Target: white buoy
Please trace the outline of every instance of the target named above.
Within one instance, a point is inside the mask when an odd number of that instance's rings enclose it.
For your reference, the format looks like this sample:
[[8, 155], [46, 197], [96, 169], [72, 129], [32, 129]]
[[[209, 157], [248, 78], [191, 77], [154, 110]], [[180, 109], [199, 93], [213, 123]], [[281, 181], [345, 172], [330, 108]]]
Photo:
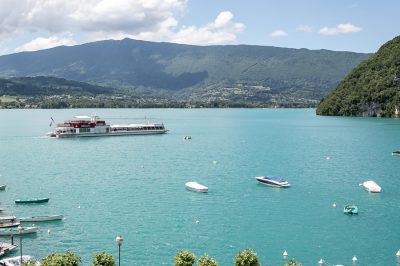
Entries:
[[353, 256], [352, 261], [355, 262], [358, 260], [356, 256]]
[[214, 159], [213, 164], [217, 164], [217, 160], [216, 162]]
[[286, 250], [283, 252], [283, 256], [286, 257], [288, 256], [288, 254]]
[[336, 203], [333, 203], [332, 206], [334, 209], [336, 207]]
[[397, 257], [400, 257], [400, 250], [398, 250], [396, 254]]
[[327, 155], [326, 160], [330, 160], [330, 157], [328, 156]]
[[324, 262], [325, 261], [321, 258], [318, 262], [321, 266]]
[[49, 235], [51, 231], [51, 230], [49, 228], [47, 231]]
[[82, 206], [78, 205], [78, 209], [82, 208], [80, 207]]
[[199, 222], [199, 220], [196, 220], [196, 224], [200, 223]]

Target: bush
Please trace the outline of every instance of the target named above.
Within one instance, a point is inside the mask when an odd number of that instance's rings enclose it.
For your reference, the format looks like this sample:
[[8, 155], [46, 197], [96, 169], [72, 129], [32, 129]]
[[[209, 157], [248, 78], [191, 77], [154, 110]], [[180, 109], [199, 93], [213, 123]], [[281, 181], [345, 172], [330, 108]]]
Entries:
[[250, 249], [245, 249], [244, 251], [240, 252], [238, 252], [234, 259], [234, 265], [237, 266], [260, 266], [260, 264], [256, 253]]
[[78, 266], [81, 261], [81, 258], [77, 255], [73, 253], [69, 252], [65, 253], [67, 254], [59, 253], [51, 254], [42, 260], [42, 266]]
[[206, 254], [205, 254], [199, 259], [198, 264], [198, 266], [219, 266], [219, 264], [215, 259], [210, 257]]
[[173, 266], [191, 266], [195, 263], [196, 259], [195, 255], [189, 251], [185, 250], [182, 250], [178, 251], [175, 257]]
[[283, 265], [286, 266], [302, 266], [302, 264], [293, 259], [289, 260], [286, 264]]
[[115, 261], [113, 256], [105, 252], [101, 252], [96, 254], [95, 255], [92, 262], [93, 266], [113, 266], [115, 265]]
[[31, 260], [27, 262], [23, 262], [21, 266], [36, 266], [36, 262], [33, 260]]

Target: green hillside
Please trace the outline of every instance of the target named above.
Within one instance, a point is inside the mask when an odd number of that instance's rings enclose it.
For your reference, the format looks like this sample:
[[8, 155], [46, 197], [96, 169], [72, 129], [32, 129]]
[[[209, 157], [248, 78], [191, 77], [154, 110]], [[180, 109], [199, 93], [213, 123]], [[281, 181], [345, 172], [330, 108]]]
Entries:
[[201, 101], [268, 102], [274, 103], [318, 101], [330, 92], [351, 69], [369, 56], [368, 54], [322, 50], [295, 49], [261, 46], [239, 45], [215, 46], [197, 46], [166, 43], [158, 43], [125, 39], [120, 41], [112, 40], [102, 41], [67, 47], [63, 46], [45, 50], [0, 56], [0, 77], [51, 76], [116, 88], [123, 88], [129, 91], [136, 90], [149, 91], [153, 94], [161, 93], [166, 94], [173, 99], [181, 99]]
[[66, 94], [78, 96], [83, 95], [113, 94], [114, 90], [112, 89], [80, 82], [67, 80], [60, 78], [37, 76], [39, 77], [32, 77], [10, 78], [8, 79], [0, 78], [0, 95], [29, 96], [39, 96], [62, 95]]
[[383, 45], [378, 52], [352, 70], [350, 74], [337, 86], [336, 90], [323, 99], [318, 106], [317, 110], [317, 114], [322, 115], [361, 116], [398, 117], [400, 110], [400, 36], [397, 37]]

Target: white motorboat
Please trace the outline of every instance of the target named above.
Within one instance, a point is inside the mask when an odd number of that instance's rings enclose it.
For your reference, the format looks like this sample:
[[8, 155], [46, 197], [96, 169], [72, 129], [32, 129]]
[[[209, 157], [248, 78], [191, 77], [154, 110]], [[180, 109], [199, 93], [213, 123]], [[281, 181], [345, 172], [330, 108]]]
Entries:
[[259, 182], [266, 185], [276, 187], [289, 187], [290, 185], [287, 181], [279, 177], [271, 176], [257, 176], [256, 178], [258, 182]]
[[364, 187], [367, 191], [375, 193], [380, 193], [381, 191], [381, 187], [375, 182], [371, 180], [370, 181], [366, 181], [361, 184], [360, 185]]
[[205, 186], [196, 182], [192, 181], [193, 182], [187, 182], [185, 185], [187, 189], [198, 192], [204, 192], [202, 193], [208, 192], [208, 187]]
[[48, 215], [46, 216], [41, 216], [25, 217], [19, 218], [19, 221], [22, 222], [43, 222], [48, 221], [61, 220], [63, 219], [63, 215]]

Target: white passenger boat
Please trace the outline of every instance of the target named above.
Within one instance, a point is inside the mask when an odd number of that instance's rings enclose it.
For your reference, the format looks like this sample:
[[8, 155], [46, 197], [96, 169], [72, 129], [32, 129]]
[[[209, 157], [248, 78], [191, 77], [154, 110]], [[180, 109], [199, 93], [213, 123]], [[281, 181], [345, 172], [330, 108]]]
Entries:
[[256, 178], [258, 182], [259, 182], [266, 185], [276, 187], [289, 187], [290, 185], [287, 181], [279, 177], [271, 176], [257, 176]]
[[46, 216], [39, 216], [27, 217], [23, 217], [19, 218], [19, 221], [22, 222], [43, 222], [47, 221], [62, 220], [64, 216], [62, 215], [50, 215]]
[[190, 182], [187, 182], [185, 185], [187, 189], [198, 192], [204, 192], [202, 193], [208, 192], [208, 187], [205, 186], [196, 182], [192, 182], [194, 181]]
[[10, 228], [0, 228], [0, 236], [9, 236], [14, 235], [25, 234], [36, 233], [38, 228], [36, 227], [24, 227], [20, 233], [18, 229], [19, 228], [14, 227]]
[[370, 181], [366, 181], [361, 184], [360, 185], [364, 187], [367, 191], [375, 193], [380, 193], [381, 191], [381, 187], [375, 182], [371, 180]]
[[86, 137], [109, 136], [139, 135], [156, 134], [162, 134], [167, 132], [167, 131], [162, 123], [154, 123], [132, 124], [110, 125], [108, 124], [97, 116], [75, 116], [75, 119], [71, 120], [68, 120], [61, 124], [57, 124], [57, 126], [53, 131], [46, 134], [51, 137], [61, 138], [74, 137]]

